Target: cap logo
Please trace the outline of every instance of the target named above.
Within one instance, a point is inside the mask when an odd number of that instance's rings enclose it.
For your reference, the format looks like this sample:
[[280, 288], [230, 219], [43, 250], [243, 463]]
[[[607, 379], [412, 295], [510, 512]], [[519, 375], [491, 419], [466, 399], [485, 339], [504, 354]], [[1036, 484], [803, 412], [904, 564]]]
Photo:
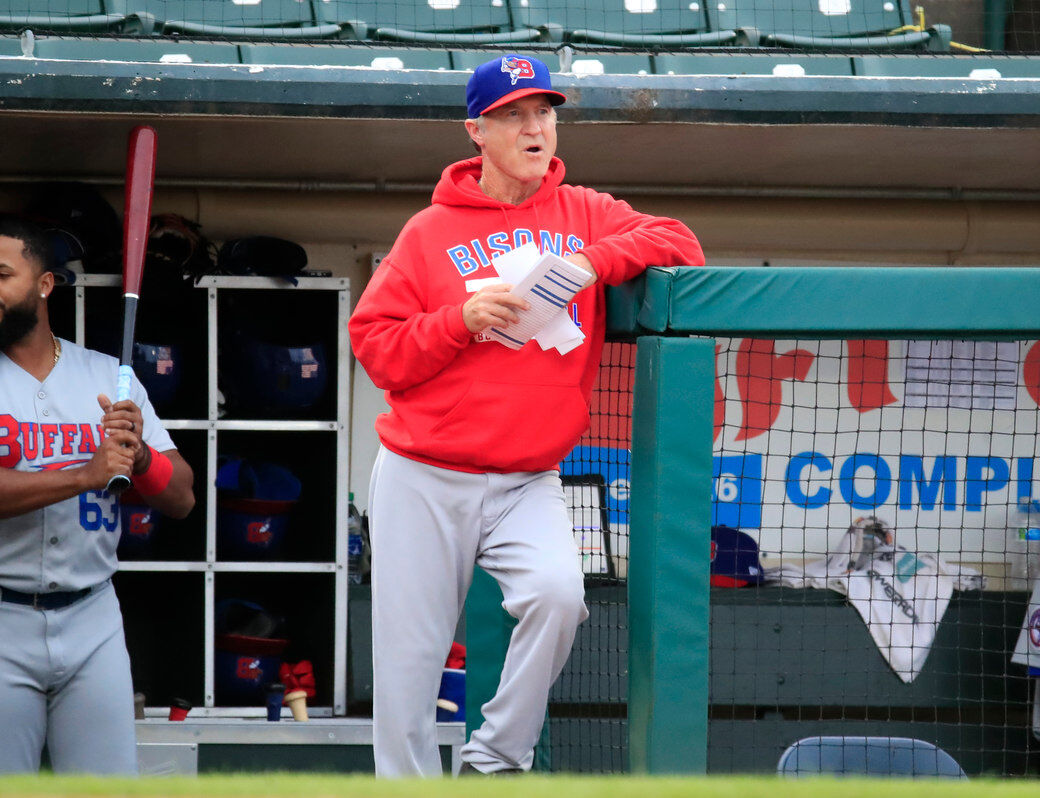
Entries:
[[501, 58], [501, 72], [509, 74], [512, 85], [516, 85], [518, 79], [533, 79], [535, 75], [534, 68], [530, 61], [525, 59], [506, 57]]

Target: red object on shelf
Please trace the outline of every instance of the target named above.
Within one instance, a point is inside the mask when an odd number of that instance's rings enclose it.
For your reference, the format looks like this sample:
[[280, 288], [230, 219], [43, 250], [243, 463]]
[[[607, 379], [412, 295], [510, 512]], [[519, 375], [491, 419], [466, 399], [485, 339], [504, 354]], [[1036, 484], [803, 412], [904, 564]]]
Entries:
[[312, 663], [308, 660], [302, 660], [296, 663], [282, 663], [279, 672], [279, 679], [285, 686], [286, 694], [299, 690], [305, 691], [307, 698], [313, 698], [316, 694], [316, 686]]
[[449, 654], [447, 658], [445, 667], [451, 669], [464, 669], [466, 658], [466, 647], [456, 642], [453, 642]]
[[171, 703], [168, 719], [171, 721], [184, 721], [192, 708], [192, 704], [184, 699], [174, 698]]

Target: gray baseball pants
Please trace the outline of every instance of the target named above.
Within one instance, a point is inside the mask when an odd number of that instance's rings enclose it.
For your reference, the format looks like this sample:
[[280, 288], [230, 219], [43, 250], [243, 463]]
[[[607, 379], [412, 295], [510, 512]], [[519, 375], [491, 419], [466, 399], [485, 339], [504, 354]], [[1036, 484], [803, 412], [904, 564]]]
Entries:
[[137, 774], [132, 682], [119, 605], [114, 588], [108, 581], [85, 598], [65, 608], [45, 611], [0, 600], [0, 773], [36, 772], [39, 768], [45, 741], [55, 773]]
[[484, 722], [461, 751], [463, 760], [484, 772], [531, 767], [534, 747], [543, 725], [549, 691], [569, 655], [578, 625], [588, 617], [580, 560], [560, 482], [556, 471], [504, 474], [459, 472], [422, 464], [381, 448], [373, 470], [369, 506], [372, 545], [374, 708], [374, 740], [376, 775], [390, 777], [441, 775], [441, 763], [436, 742], [435, 705], [442, 671], [477, 563], [495, 578], [504, 593], [503, 609], [519, 621], [512, 635], [497, 693], [482, 709]]

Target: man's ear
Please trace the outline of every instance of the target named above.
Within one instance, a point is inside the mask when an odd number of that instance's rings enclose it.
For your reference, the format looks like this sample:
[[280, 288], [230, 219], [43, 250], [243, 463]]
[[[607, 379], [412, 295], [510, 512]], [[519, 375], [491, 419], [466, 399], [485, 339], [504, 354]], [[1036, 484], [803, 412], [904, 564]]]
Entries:
[[465, 122], [466, 130], [474, 144], [479, 148], [483, 146], [484, 139], [484, 135], [476, 121], [468, 118]]
[[47, 271], [39, 277], [39, 292], [42, 298], [48, 297], [53, 289], [55, 284], [55, 278], [53, 272]]

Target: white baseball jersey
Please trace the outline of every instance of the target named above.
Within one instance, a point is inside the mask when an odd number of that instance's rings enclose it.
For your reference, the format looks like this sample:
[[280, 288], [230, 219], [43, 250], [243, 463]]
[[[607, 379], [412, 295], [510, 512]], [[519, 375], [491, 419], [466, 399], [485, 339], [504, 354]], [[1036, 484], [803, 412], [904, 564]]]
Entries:
[[[118, 363], [117, 359], [62, 340], [62, 356], [42, 384], [0, 352], [0, 466], [29, 472], [80, 466], [90, 460], [104, 436], [100, 423], [102, 412], [96, 398], [99, 393], [115, 398]], [[116, 550], [120, 533], [119, 500], [103, 489], [88, 492], [14, 518], [0, 519], [0, 588], [31, 592], [75, 591], [105, 581], [117, 568]], [[175, 447], [156, 415], [139, 380], [134, 377], [129, 398], [141, 409], [144, 425], [143, 440], [158, 452]]]

